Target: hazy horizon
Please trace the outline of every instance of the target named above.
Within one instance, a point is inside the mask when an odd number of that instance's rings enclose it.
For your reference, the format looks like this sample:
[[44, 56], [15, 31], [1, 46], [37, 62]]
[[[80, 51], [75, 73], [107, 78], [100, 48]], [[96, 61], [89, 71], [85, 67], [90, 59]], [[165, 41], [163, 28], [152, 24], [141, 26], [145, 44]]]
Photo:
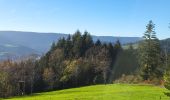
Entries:
[[[26, 32], [30, 33], [28, 32], [32, 33], [43, 34], [63, 34], [70, 35], [68, 34], [73, 35], [75, 33], [77, 33], [75, 32], [79, 29], [75, 30], [76, 31], [72, 33], [68, 33], [56, 32], [40, 32], [36, 31], [38, 32], [34, 31], [26, 31], [12, 30], [0, 30], [0, 32], [23, 32], [24, 34], [24, 32], [28, 33]], [[90, 33], [90, 34], [90, 35], [94, 36], [98, 36], [109, 37], [137, 37], [142, 38], [142, 36], [126, 36], [112, 35], [106, 35], [102, 34], [104, 35], [99, 35], [91, 34], [91, 32], [90, 32], [87, 30], [81, 31], [83, 30], [79, 30], [82, 34], [86, 31]]]

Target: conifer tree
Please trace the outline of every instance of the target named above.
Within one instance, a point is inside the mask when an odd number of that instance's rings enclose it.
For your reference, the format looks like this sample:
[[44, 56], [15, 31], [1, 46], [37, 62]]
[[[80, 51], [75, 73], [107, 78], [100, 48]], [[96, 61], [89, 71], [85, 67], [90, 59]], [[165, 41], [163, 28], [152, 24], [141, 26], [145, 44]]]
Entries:
[[101, 46], [101, 41], [99, 39], [95, 42], [95, 46]]
[[159, 74], [162, 72], [159, 71], [160, 59], [160, 46], [158, 38], [156, 36], [155, 28], [155, 24], [151, 21], [149, 21], [149, 23], [146, 27], [146, 32], [144, 33], [143, 40], [139, 45], [139, 61], [141, 68], [141, 74], [144, 80], [150, 80], [156, 77], [159, 77], [163, 75]]

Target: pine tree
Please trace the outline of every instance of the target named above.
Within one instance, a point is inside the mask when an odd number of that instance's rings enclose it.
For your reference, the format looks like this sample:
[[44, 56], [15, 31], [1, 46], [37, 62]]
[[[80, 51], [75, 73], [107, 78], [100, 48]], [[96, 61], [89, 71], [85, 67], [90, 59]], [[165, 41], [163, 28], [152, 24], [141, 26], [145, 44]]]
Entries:
[[144, 80], [151, 80], [151, 79], [156, 77], [160, 77], [163, 76], [159, 73], [161, 73], [159, 69], [160, 61], [160, 46], [158, 38], [156, 37], [155, 26], [152, 21], [149, 21], [149, 23], [146, 27], [146, 32], [144, 33], [143, 40], [139, 45], [139, 62], [141, 66], [141, 74]]
[[117, 59], [117, 55], [122, 51], [122, 47], [120, 42], [121, 41], [117, 40], [113, 48], [114, 52], [113, 53], [113, 60], [115, 61]]
[[85, 53], [89, 48], [93, 46], [93, 40], [90, 34], [89, 34], [86, 30], [82, 36], [82, 45], [83, 43], [82, 48], [82, 55], [85, 55]]
[[99, 39], [95, 42], [95, 46], [101, 46], [101, 41]]
[[51, 46], [51, 51], [54, 51], [56, 47], [56, 45], [54, 41]]
[[72, 37], [73, 45], [73, 53], [75, 58], [81, 57], [83, 52], [82, 47], [83, 47], [82, 40], [82, 36], [80, 31], [78, 29]]
[[73, 47], [71, 39], [71, 36], [70, 33], [66, 40], [65, 49], [65, 58], [71, 58], [72, 56], [72, 47]]
[[116, 51], [120, 51], [122, 49], [121, 44], [119, 40], [117, 40], [114, 46], [114, 48]]

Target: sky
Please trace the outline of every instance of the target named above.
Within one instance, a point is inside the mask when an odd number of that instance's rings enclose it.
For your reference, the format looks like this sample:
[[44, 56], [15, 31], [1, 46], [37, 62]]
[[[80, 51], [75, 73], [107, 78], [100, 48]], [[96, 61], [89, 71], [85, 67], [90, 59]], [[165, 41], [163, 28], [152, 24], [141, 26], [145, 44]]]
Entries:
[[63, 33], [70, 34], [74, 33], [78, 29], [83, 32], [86, 30], [93, 35], [104, 36], [116, 36], [141, 37], [146, 30], [146, 26], [151, 19], [155, 25], [155, 30], [157, 34], [158, 38], [162, 39], [170, 37], [170, 29], [168, 28], [170, 21], [170, 0], [0, 0], [0, 30], [28, 31], [37, 32], [46, 32]]

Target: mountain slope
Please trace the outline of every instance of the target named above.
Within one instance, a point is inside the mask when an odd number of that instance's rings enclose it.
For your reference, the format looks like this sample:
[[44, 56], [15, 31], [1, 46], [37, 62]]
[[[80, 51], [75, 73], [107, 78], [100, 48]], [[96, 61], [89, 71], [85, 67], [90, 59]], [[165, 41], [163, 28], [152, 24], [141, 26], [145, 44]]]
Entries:
[[11, 59], [16, 59], [23, 56], [29, 56], [31, 54], [38, 54], [40, 53], [35, 50], [24, 46], [15, 45], [7, 44], [0, 44], [0, 60]]
[[163, 40], [160, 42], [160, 43], [163, 50], [167, 50], [170, 54], [170, 38], [168, 38]]
[[[0, 59], [11, 58], [11, 57], [13, 58], [27, 55], [36, 54], [40, 55], [45, 53], [50, 49], [52, 42], [56, 42], [61, 38], [69, 36], [67, 35], [69, 34], [55, 33], [45, 33], [29, 32], [11, 31], [0, 31]], [[138, 41], [142, 39], [138, 37], [122, 37], [104, 36], [93, 36], [93, 40], [95, 41], [98, 39], [99, 39], [103, 42], [110, 42], [114, 43], [118, 40], [123, 44], [129, 43], [133, 43]]]
[[96, 41], [98, 39], [102, 41], [103, 42], [110, 42], [114, 43], [118, 40], [122, 43], [120, 44], [134, 43], [139, 41], [143, 38], [137, 37], [122, 37], [108, 36], [93, 36], [93, 40]]
[[[160, 40], [160, 45], [162, 50], [165, 51], [166, 50], [169, 54], [170, 52], [170, 38], [168, 38], [166, 39]], [[131, 44], [128, 44], [123, 45], [123, 47], [124, 49], [128, 49], [130, 45], [132, 45], [134, 49], [137, 49], [140, 42], [135, 42]]]
[[51, 45], [53, 41], [57, 41], [58, 39], [62, 37], [66, 37], [68, 35], [66, 34], [58, 34], [60, 33], [56, 34], [52, 33], [47, 34], [43, 33], [27, 32], [11, 31], [0, 31], [0, 40], [2, 39], [2, 41], [0, 41], [0, 44], [1, 42], [4, 43], [19, 45], [26, 46], [29, 48], [31, 48], [40, 52], [43, 53], [47, 51]]
[[[8, 44], [12, 44], [26, 46], [30, 48], [34, 49], [40, 52], [44, 52], [43, 53], [47, 51], [47, 49], [48, 51], [50, 47], [52, 43], [52, 42], [56, 41], [63, 37], [67, 37], [68, 35], [69, 34], [55, 33], [44, 33], [28, 32], [11, 31], [0, 31], [0, 43], [5, 44], [3, 43]], [[113, 43], [117, 41], [117, 39], [118, 41], [119, 39], [122, 44], [131, 43], [131, 42], [133, 43], [142, 39], [138, 37], [121, 37], [105, 36], [93, 36], [93, 40], [96, 41], [98, 39], [99, 39], [103, 42], [111, 42]]]

